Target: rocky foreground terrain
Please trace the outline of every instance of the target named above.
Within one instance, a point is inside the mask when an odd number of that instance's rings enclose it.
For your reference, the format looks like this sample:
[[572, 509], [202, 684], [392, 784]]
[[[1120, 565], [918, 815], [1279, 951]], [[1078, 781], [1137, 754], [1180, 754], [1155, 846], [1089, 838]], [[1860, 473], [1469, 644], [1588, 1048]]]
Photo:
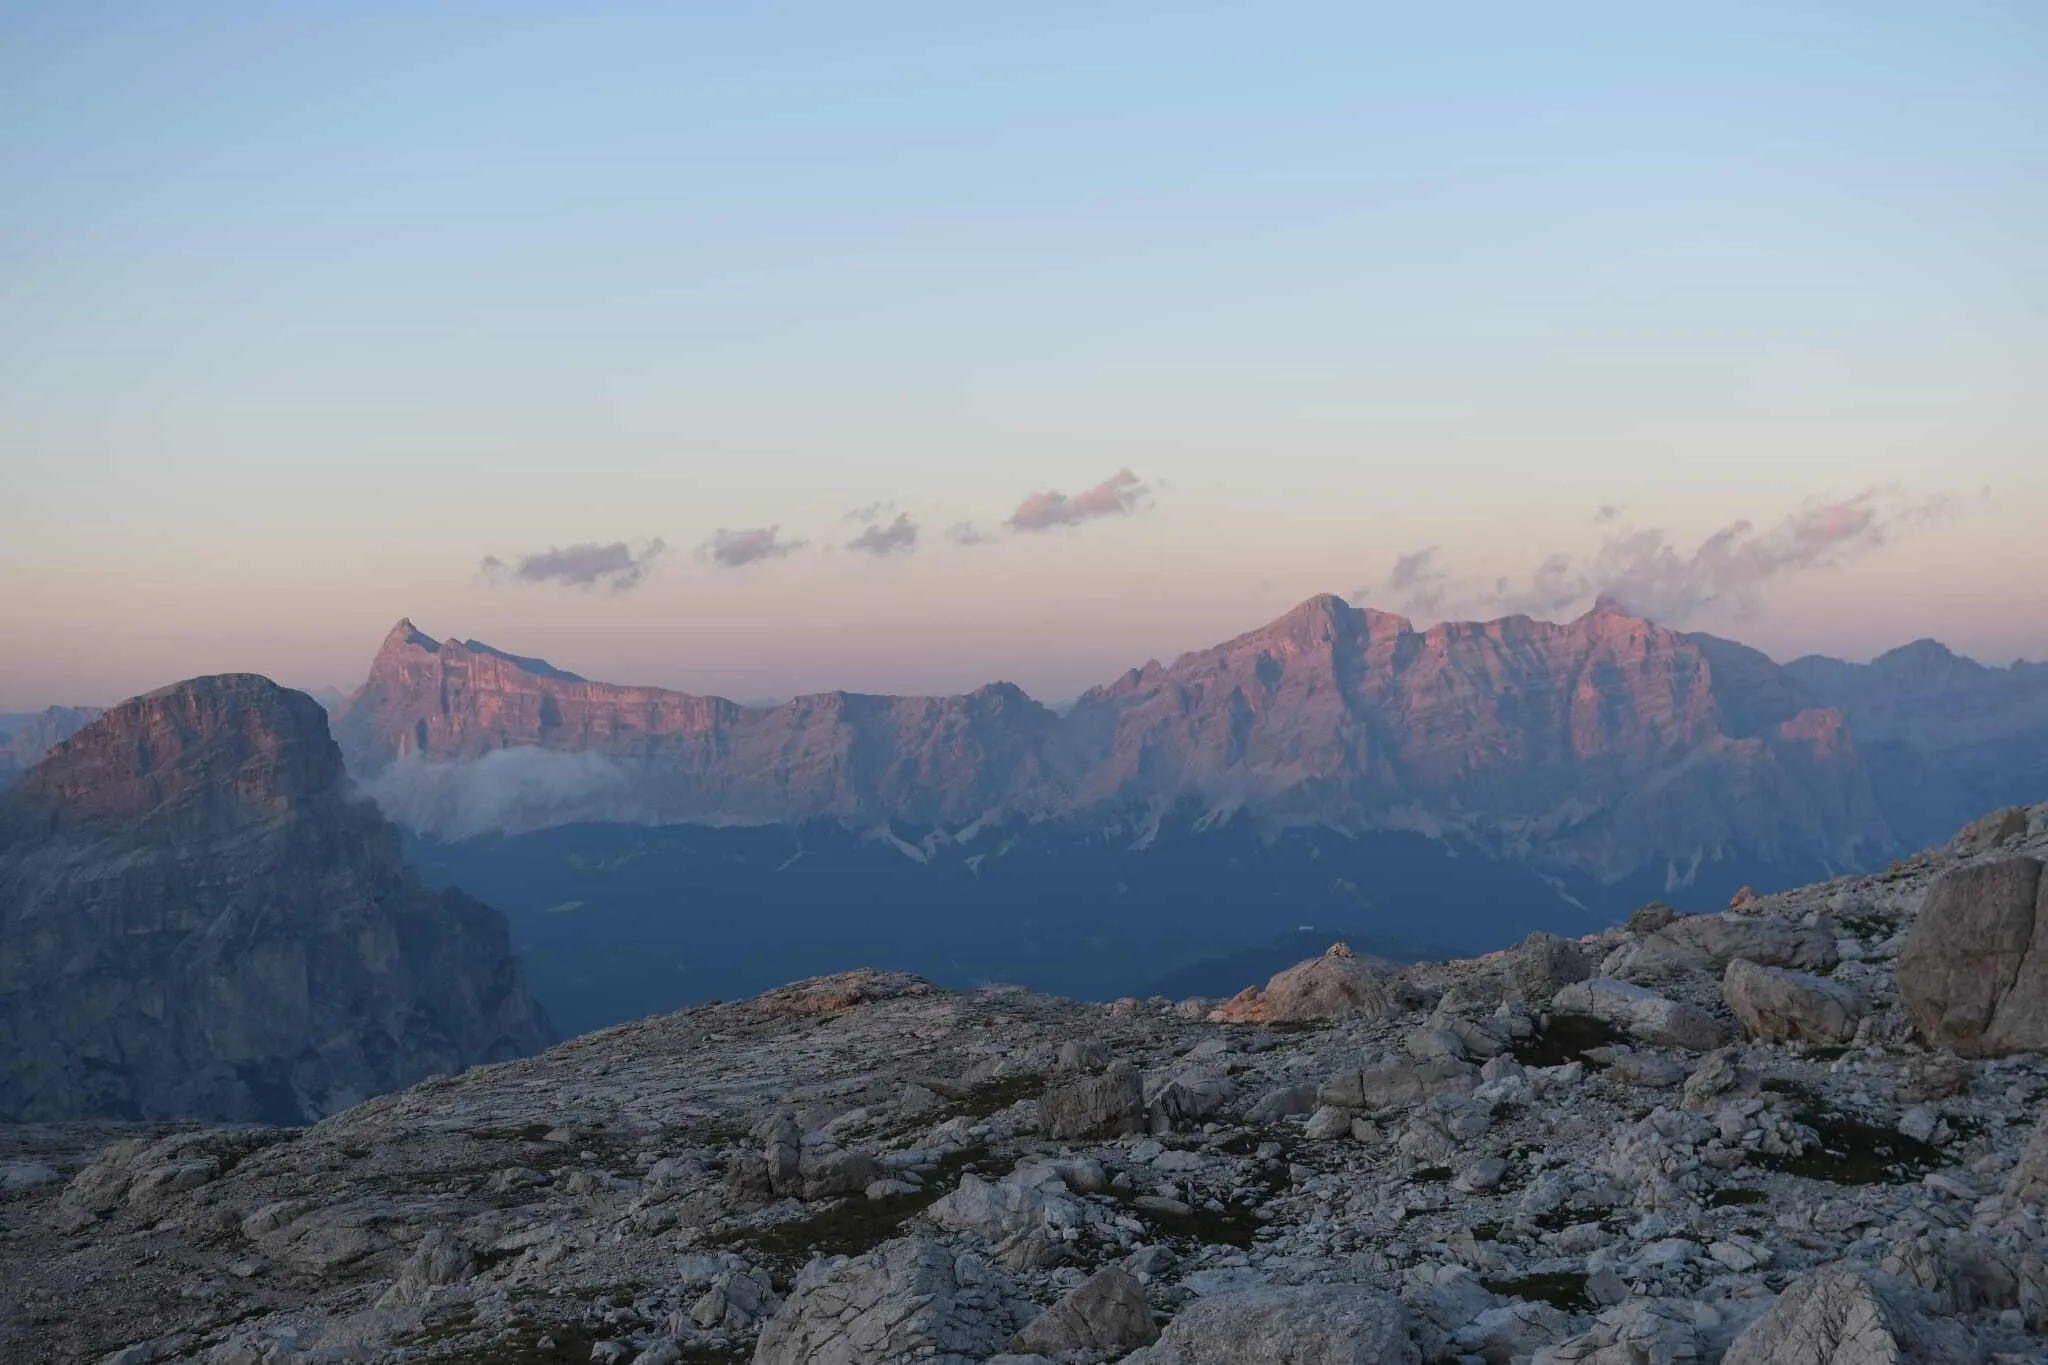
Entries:
[[870, 1365], [899, 1361], [1192, 1365], [1484, 1362], [1597, 1365], [2048, 1361], [2048, 888], [2048, 806], [2000, 812], [1888, 872], [1750, 898], [1721, 915], [1681, 918], [1647, 905], [1624, 927], [1578, 942], [1539, 938], [1490, 958], [1395, 969], [1335, 949], [1229, 1001], [1071, 1003], [1005, 988], [950, 993], [903, 975], [861, 971], [650, 1019], [366, 1102], [308, 1128], [13, 1127], [0, 1136], [0, 1356], [8, 1360], [609, 1362]]

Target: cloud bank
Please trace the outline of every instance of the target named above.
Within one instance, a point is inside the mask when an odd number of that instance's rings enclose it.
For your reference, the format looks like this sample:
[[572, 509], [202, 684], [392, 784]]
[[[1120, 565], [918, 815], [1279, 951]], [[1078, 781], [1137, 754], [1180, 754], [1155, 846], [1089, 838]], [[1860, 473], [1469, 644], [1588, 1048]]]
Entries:
[[805, 547], [809, 543], [802, 540], [783, 540], [779, 538], [779, 524], [766, 527], [735, 530], [719, 528], [712, 537], [698, 548], [698, 556], [719, 567], [734, 568], [761, 561], [786, 557]]
[[495, 555], [485, 555], [479, 568], [490, 580], [535, 583], [555, 583], [586, 588], [605, 582], [615, 591], [628, 589], [639, 583], [667, 547], [658, 537], [646, 542], [636, 551], [623, 540], [607, 544], [580, 543], [516, 557], [509, 563]]
[[1054, 489], [1028, 496], [1005, 523], [1017, 532], [1038, 532], [1104, 517], [1126, 515], [1140, 505], [1147, 493], [1146, 487], [1129, 468], [1124, 467], [1101, 483], [1070, 497]]
[[[1688, 551], [1660, 528], [1620, 528], [1608, 534], [1590, 556], [1552, 551], [1524, 576], [1498, 578], [1488, 585], [1454, 579], [1442, 566], [1435, 546], [1398, 556], [1380, 594], [1396, 609], [1416, 616], [1522, 614], [1553, 617], [1607, 596], [1632, 613], [1670, 625], [1682, 625], [1710, 607], [1745, 615], [1758, 610], [1767, 587], [1783, 579], [1829, 570], [1887, 544], [1951, 510], [1948, 498], [1910, 498], [1895, 489], [1877, 488], [1838, 501], [1808, 504], [1765, 529], [1744, 518], [1721, 527]], [[1618, 509], [1602, 508], [1596, 522], [1614, 522]]]

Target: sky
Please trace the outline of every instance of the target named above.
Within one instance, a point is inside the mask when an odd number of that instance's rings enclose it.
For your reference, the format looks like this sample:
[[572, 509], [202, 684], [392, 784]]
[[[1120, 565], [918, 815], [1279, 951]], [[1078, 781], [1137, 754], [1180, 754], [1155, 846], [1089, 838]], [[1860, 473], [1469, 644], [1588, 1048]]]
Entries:
[[294, 685], [352, 687], [399, 616], [601, 677], [753, 699], [827, 689], [952, 692], [1004, 677], [1049, 700], [1254, 627], [1319, 591], [1415, 617], [1576, 616], [1603, 590], [1667, 624], [1735, 636], [1783, 658], [1817, 650], [1857, 659], [1928, 634], [1989, 662], [2048, 656], [2048, 11], [2032, 1], [1658, 4], [1092, 4], [114, 4], [0, 4], [0, 708], [106, 702], [192, 674], [252, 668]]

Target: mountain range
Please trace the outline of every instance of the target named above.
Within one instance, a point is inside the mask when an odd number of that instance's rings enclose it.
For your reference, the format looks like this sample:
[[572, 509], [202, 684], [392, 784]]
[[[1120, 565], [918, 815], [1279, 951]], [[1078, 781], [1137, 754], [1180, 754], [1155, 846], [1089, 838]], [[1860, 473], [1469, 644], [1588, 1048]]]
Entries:
[[1684, 885], [1706, 864], [1756, 859], [1826, 870], [1864, 866], [1943, 834], [1978, 810], [2038, 793], [2048, 781], [2048, 665], [1990, 669], [1923, 641], [1861, 666], [1815, 656], [1783, 666], [1733, 641], [1665, 629], [1606, 603], [1559, 625], [1522, 617], [1417, 630], [1407, 619], [1317, 596], [1260, 629], [1165, 665], [1153, 661], [1085, 694], [1058, 714], [1004, 682], [955, 697], [891, 697], [832, 692], [761, 709], [663, 689], [609, 685], [473, 641], [437, 641], [404, 621], [382, 643], [365, 684], [337, 709], [336, 731], [352, 770], [412, 828], [450, 838], [576, 823], [795, 823], [816, 818], [961, 830], [998, 817], [1039, 821], [1110, 812], [1137, 823], [1192, 801], [1215, 813], [1246, 812], [1264, 826], [1410, 832], [1609, 883], [1652, 872]]
[[[1226, 643], [1131, 670], [1054, 711], [1006, 682], [943, 698], [824, 693], [767, 706], [599, 681], [474, 640], [438, 639], [402, 620], [380, 645], [363, 686], [330, 707], [333, 733], [354, 779], [397, 825], [426, 885], [474, 893], [505, 913], [535, 995], [569, 1032], [866, 962], [881, 962], [960, 984], [1007, 979], [1086, 999], [1204, 975], [1315, 924], [1435, 954], [1495, 949], [1538, 929], [1575, 935], [1614, 922], [1652, 897], [1695, 911], [1720, 906], [1739, 886], [1789, 886], [1875, 865], [1939, 839], [1981, 811], [2048, 792], [2048, 665], [1982, 666], [1923, 640], [1861, 665], [1812, 656], [1783, 666], [1737, 642], [1664, 628], [1604, 602], [1577, 620], [1553, 624], [1520, 617], [1430, 627], [1324, 595]], [[42, 733], [18, 724], [13, 749], [32, 757]], [[74, 724], [90, 712], [48, 712], [38, 725]]]

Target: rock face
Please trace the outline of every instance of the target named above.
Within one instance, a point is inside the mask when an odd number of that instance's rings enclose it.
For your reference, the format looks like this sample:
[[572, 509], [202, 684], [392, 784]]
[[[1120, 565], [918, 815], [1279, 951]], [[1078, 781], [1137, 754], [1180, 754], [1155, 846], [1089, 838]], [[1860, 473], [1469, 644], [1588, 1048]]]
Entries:
[[1900, 952], [1897, 968], [1898, 989], [1917, 1029], [1927, 1041], [1968, 1056], [1995, 1056], [2021, 1050], [2048, 1051], [2048, 912], [2042, 907], [2048, 891], [2040, 859], [2016, 856], [1953, 868], [1934, 882]]
[[[402, 621], [379, 649], [367, 681], [338, 712], [335, 729], [351, 766], [405, 822], [444, 835], [592, 820], [795, 821], [819, 817], [928, 823], [974, 821], [995, 810], [1040, 816], [1228, 798], [1275, 821], [1413, 829], [1417, 820], [1526, 851], [1529, 827], [1553, 829], [1533, 858], [1615, 877], [1714, 847], [1766, 860], [1855, 864], [1893, 846], [1856, 748], [1840, 721], [1762, 655], [1725, 641], [1667, 631], [1604, 606], [1565, 626], [1517, 618], [1416, 630], [1407, 620], [1322, 596], [1258, 630], [1164, 666], [1153, 662], [1085, 695], [1059, 716], [1004, 683], [940, 699], [825, 693], [767, 709], [658, 689], [604, 684], [473, 641], [437, 641]], [[592, 760], [554, 766], [528, 799], [497, 799], [481, 818], [452, 768], [489, 759], [500, 798], [523, 766], [546, 765], [548, 753]]]
[[194, 679], [117, 706], [61, 744], [0, 799], [0, 1115], [20, 1120], [95, 1117], [303, 1121], [431, 1074], [532, 1052], [548, 1041], [547, 1021], [526, 994], [499, 914], [458, 892], [425, 892], [400, 857], [396, 834], [370, 804], [351, 797], [318, 703], [251, 674]]

